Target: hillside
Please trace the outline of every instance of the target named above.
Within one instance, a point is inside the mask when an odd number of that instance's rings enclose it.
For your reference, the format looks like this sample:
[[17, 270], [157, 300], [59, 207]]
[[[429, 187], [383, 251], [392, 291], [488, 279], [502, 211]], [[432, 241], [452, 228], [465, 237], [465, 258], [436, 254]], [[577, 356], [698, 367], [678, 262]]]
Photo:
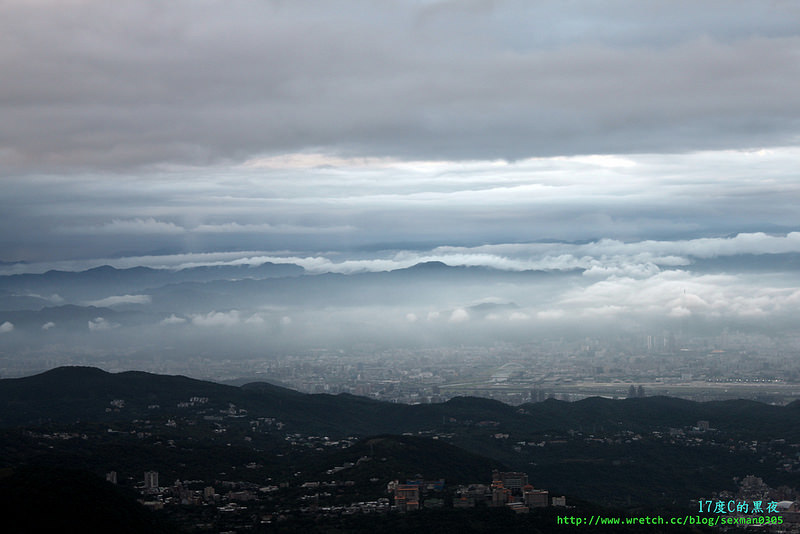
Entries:
[[[735, 491], [734, 477], [759, 476], [773, 488], [797, 486], [800, 415], [796, 403], [782, 408], [749, 401], [695, 402], [666, 397], [651, 397], [621, 400], [591, 398], [571, 403], [551, 400], [514, 407], [487, 399], [460, 397], [441, 404], [410, 405], [392, 404], [350, 395], [304, 394], [263, 382], [232, 386], [187, 378], [135, 372], [109, 373], [95, 368], [68, 367], [25, 378], [0, 380], [0, 421], [4, 467], [28, 464], [68, 465], [102, 473], [113, 469], [136, 481], [144, 470], [155, 469], [171, 478], [212, 479], [231, 475], [257, 483], [266, 479], [319, 480], [344, 478], [369, 485], [374, 495], [389, 479], [417, 476], [484, 483], [492, 467], [524, 471], [535, 485], [597, 502], [619, 506], [685, 507], [691, 501], [724, 490]], [[355, 468], [327, 473], [349, 462], [359, 466]], [[356, 464], [364, 456], [371, 460]]]
[[4, 505], [3, 530], [9, 534], [23, 534], [33, 532], [57, 532], [66, 534], [90, 532], [113, 532], [123, 534], [154, 534], [174, 532], [175, 526], [164, 522], [138, 503], [134, 492], [127, 492], [87, 472], [53, 467], [28, 467], [0, 472], [0, 499]]
[[[667, 397], [651, 397], [617, 400], [594, 397], [570, 403], [553, 400], [513, 407], [490, 399], [459, 397], [441, 404], [419, 405], [402, 405], [380, 402], [347, 394], [304, 394], [265, 382], [251, 383], [238, 387], [177, 376], [159, 375], [135, 371], [112, 373], [89, 367], [60, 367], [32, 377], [0, 380], [0, 426], [10, 427], [44, 422], [109, 421], [152, 415], [152, 406], [157, 405], [161, 414], [181, 411], [178, 406], [195, 396], [208, 398], [206, 408], [227, 409], [231, 403], [253, 416], [278, 417], [288, 425], [296, 425], [304, 430], [345, 436], [353, 434], [399, 433], [450, 426], [467, 426], [490, 420], [508, 431], [537, 433], [577, 431], [589, 433], [622, 429], [638, 432], [693, 426], [700, 420], [709, 420], [714, 428], [728, 432], [742, 432], [764, 439], [772, 437], [800, 441], [799, 412], [794, 404], [783, 407], [748, 401], [697, 402]], [[107, 410], [113, 400], [124, 400], [124, 409]]]

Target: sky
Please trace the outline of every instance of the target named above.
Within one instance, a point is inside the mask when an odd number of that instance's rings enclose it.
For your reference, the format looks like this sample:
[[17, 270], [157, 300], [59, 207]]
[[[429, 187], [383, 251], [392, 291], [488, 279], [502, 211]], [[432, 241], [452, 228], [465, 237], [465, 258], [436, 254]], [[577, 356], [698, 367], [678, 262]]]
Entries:
[[[215, 264], [297, 263], [313, 273], [392, 270], [425, 261], [493, 267], [510, 271], [583, 269], [590, 286], [577, 296], [565, 289], [552, 308], [531, 310], [528, 316], [554, 317], [580, 307], [613, 310], [617, 305], [600, 284], [615, 284], [620, 302], [675, 275], [697, 283], [704, 302], [719, 294], [718, 313], [789, 313], [797, 308], [794, 282], [747, 278], [732, 265], [727, 279], [704, 279], [690, 267], [700, 259], [800, 252], [800, 4], [778, 0], [439, 1], [435, 0], [339, 1], [176, 1], [4, 0], [0, 4], [0, 274], [84, 269], [100, 265], [178, 267]], [[663, 312], [683, 316], [692, 308], [665, 299]]]

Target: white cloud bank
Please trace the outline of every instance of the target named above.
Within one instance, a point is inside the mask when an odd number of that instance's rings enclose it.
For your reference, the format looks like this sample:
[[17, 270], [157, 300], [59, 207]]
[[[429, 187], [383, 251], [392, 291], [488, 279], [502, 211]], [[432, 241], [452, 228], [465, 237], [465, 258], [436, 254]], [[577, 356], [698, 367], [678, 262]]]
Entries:
[[232, 310], [227, 312], [219, 312], [213, 311], [206, 314], [198, 314], [191, 317], [192, 324], [202, 327], [229, 327], [234, 326], [240, 323], [240, 312], [237, 310]]
[[88, 327], [89, 331], [95, 332], [111, 330], [120, 326], [119, 324], [113, 323], [102, 317], [98, 317], [88, 321]]
[[172, 258], [175, 269], [206, 265], [259, 265], [267, 262], [297, 264], [312, 273], [338, 273], [377, 272], [407, 268], [423, 262], [441, 262], [451, 266], [488, 267], [501, 270], [516, 271], [534, 270], [547, 271], [585, 270], [587, 276], [605, 277], [610, 275], [644, 277], [652, 276], [665, 267], [669, 268], [692, 265], [693, 260], [745, 255], [800, 253], [800, 232], [792, 232], [782, 236], [759, 233], [745, 233], [730, 237], [669, 241], [650, 240], [634, 242], [605, 239], [585, 244], [545, 243], [484, 245], [473, 247], [440, 246], [426, 253], [406, 251], [382, 258], [358, 259], [336, 261], [324, 256], [283, 256], [269, 255], [242, 257], [230, 260], [181, 262], [180, 256]]
[[187, 318], [179, 317], [172, 313], [170, 316], [160, 321], [160, 325], [176, 325], [183, 324], [187, 323]]
[[[195, 253], [57, 262], [35, 263], [5, 267], [0, 273], [41, 272], [51, 269], [81, 270], [105, 264], [124, 269], [139, 266], [169, 269], [180, 269], [205, 266], [240, 265], [258, 266], [267, 262], [279, 264], [296, 264], [313, 274], [330, 273], [351, 274], [361, 272], [377, 272], [408, 268], [423, 262], [441, 262], [451, 266], [486, 267], [508, 271], [560, 271], [583, 270], [588, 277], [604, 278], [610, 276], [650, 277], [663, 269], [688, 268], [697, 260], [738, 256], [793, 253], [800, 254], [800, 232], [791, 232], [781, 235], [754, 232], [725, 237], [703, 238], [683, 240], [654, 240], [624, 241], [613, 239], [602, 239], [582, 244], [556, 242], [540, 243], [493, 244], [474, 246], [441, 246], [428, 251], [377, 252], [370, 258], [340, 259], [344, 254], [296, 256], [256, 251]], [[149, 302], [147, 295], [121, 295], [93, 301], [92, 305], [145, 304]]]
[[646, 278], [614, 277], [565, 292], [558, 297], [554, 305], [558, 312], [543, 310], [538, 316], [542, 318], [557, 318], [565, 316], [597, 318], [618, 316], [679, 318], [694, 317], [717, 320], [732, 319], [742, 320], [772, 317], [777, 318], [788, 318], [800, 312], [800, 291], [797, 287], [797, 278], [785, 277], [767, 280], [755, 275], [740, 275], [716, 274], [698, 275], [679, 270], [661, 272]]
[[111, 296], [101, 299], [87, 302], [86, 304], [90, 306], [103, 307], [111, 307], [121, 305], [127, 305], [131, 304], [142, 305], [150, 304], [152, 299], [150, 295], [119, 295], [117, 296]]

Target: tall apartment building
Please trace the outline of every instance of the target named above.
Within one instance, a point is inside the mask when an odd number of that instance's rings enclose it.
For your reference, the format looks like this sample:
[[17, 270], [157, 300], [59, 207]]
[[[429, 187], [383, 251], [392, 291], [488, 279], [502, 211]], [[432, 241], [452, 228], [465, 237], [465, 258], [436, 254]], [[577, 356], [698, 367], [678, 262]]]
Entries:
[[502, 482], [502, 486], [515, 494], [521, 494], [523, 487], [528, 486], [528, 477], [526, 473], [518, 472], [499, 472], [498, 470], [494, 470], [492, 474], [493, 481], [498, 481]]
[[157, 471], [146, 471], [144, 474], [144, 485], [146, 490], [151, 490], [159, 488], [159, 475]]

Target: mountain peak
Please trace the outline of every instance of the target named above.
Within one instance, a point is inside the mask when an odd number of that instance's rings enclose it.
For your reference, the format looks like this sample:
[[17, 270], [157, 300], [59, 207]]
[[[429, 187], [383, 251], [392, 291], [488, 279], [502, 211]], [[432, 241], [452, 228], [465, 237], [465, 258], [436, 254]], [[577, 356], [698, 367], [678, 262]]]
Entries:
[[112, 374], [99, 368], [88, 366], [61, 366], [44, 372], [36, 376], [45, 377], [72, 378], [109, 376], [108, 375]]
[[407, 270], [439, 270], [451, 267], [440, 261], [429, 261], [425, 262], [418, 263], [408, 268]]

